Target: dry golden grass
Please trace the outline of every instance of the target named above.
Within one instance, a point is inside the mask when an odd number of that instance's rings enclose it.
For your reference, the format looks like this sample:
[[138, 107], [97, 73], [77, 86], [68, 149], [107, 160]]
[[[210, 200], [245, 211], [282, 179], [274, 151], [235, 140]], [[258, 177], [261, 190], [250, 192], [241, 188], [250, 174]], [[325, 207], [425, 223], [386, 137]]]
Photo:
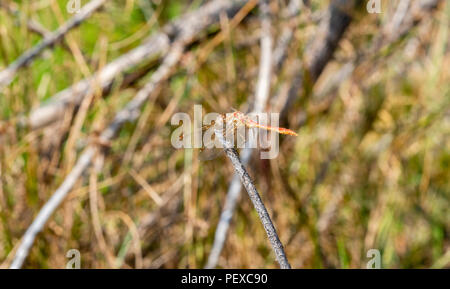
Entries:
[[[251, 159], [248, 169], [270, 213], [293, 268], [365, 268], [368, 261], [366, 254], [370, 248], [381, 250], [382, 268], [441, 268], [450, 266], [450, 49], [449, 37], [450, 4], [446, 1], [399, 40], [372, 54], [375, 40], [392, 17], [398, 1], [383, 1], [384, 13], [375, 16], [359, 10], [331, 61], [312, 90], [299, 97], [289, 112], [287, 126], [299, 133], [298, 137], [280, 137], [280, 155], [274, 160]], [[197, 151], [175, 150], [170, 143], [170, 117], [176, 112], [193, 113], [193, 104], [202, 104], [205, 112], [228, 112], [232, 107], [245, 111], [253, 99], [259, 61], [259, 19], [253, 14], [215, 40], [217, 30], [227, 24], [227, 18], [189, 47], [176, 71], [149, 100], [137, 121], [124, 126], [119, 136], [105, 147], [106, 155], [100, 154], [38, 236], [24, 268], [64, 268], [67, 261], [66, 252], [73, 248], [80, 251], [82, 268], [200, 268], [205, 265], [214, 239], [215, 231], [234, 170], [225, 156], [200, 162]], [[77, 111], [67, 112], [64, 121], [35, 131], [20, 127], [18, 120], [52, 95], [76, 82], [137, 45], [146, 36], [185, 11], [199, 6], [199, 1], [164, 1], [151, 12], [134, 1], [110, 2], [65, 39], [66, 46], [57, 45], [20, 72], [14, 82], [0, 93], [0, 265], [8, 267], [23, 234], [43, 205], [63, 180], [86, 145], [95, 141], [97, 135], [148, 80], [152, 72], [128, 86], [115, 85], [106, 96], [96, 92]], [[266, 234], [246, 194], [242, 194], [218, 266], [222, 268], [277, 268]], [[61, 20], [68, 18], [63, 1], [22, 1], [16, 5], [21, 14], [16, 16], [0, 8], [0, 71], [41, 38], [26, 28], [26, 20], [32, 17], [50, 30], [57, 28]], [[311, 1], [312, 12], [301, 13], [283, 68], [273, 78], [268, 111], [274, 111], [293, 75], [292, 67], [304, 57], [303, 52], [318, 30], [313, 14], [326, 8], [326, 1]], [[365, 51], [353, 74], [332, 90], [325, 89], [343, 65]], [[275, 42], [284, 23], [277, 14], [283, 8], [273, 4], [273, 33]], [[150, 60], [142, 67], [157, 65]]]

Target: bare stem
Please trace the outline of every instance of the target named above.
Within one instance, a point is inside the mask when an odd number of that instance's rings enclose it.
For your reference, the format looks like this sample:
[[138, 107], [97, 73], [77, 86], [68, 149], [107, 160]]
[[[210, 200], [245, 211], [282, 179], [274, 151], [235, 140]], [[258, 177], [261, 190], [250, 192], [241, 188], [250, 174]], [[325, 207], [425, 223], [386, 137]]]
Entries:
[[261, 199], [257, 190], [245, 168], [241, 162], [238, 155], [237, 151], [233, 148], [225, 148], [224, 150], [227, 156], [231, 161], [235, 169], [235, 171], [239, 176], [257, 212], [266, 232], [277, 260], [280, 265], [281, 269], [290, 269], [291, 267], [285, 254], [283, 246], [279, 238], [275, 228], [267, 211]]
[[[265, 206], [261, 199], [259, 194], [249, 175], [241, 161], [237, 152], [229, 142], [225, 138], [222, 130], [219, 128], [215, 130], [215, 135], [223, 145], [225, 153], [230, 160], [235, 170], [235, 172], [239, 177], [249, 196], [256, 210], [266, 232], [277, 260], [282, 269], [290, 269], [291, 267], [285, 254], [283, 246], [278, 236], [278, 235]], [[220, 122], [220, 119], [216, 120]]]
[[[271, 23], [269, 7], [267, 1], [260, 1], [261, 17], [261, 34], [260, 41], [261, 51], [258, 80], [255, 91], [255, 103], [253, 107], [253, 112], [262, 112], [265, 108], [269, 98], [272, 71], [278, 72], [281, 68], [287, 52], [288, 45], [292, 38], [294, 27], [286, 26], [279, 38], [277, 46], [272, 50], [273, 37], [271, 33]], [[231, 220], [235, 210], [241, 191], [241, 185], [239, 176], [235, 173], [228, 190], [226, 200], [215, 233], [213, 245], [208, 258], [205, 268], [212, 268], [216, 267], [226, 239]], [[301, 5], [300, 0], [291, 0], [287, 9], [284, 13], [287, 17], [292, 19], [300, 13]], [[253, 150], [247, 147], [241, 153], [241, 163], [245, 166], [250, 160]]]

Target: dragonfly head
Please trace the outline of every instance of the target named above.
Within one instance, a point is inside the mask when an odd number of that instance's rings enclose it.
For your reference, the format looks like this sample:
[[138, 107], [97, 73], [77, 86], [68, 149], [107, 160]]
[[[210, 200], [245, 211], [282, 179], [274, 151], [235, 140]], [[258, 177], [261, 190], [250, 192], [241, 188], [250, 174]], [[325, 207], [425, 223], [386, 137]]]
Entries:
[[236, 111], [233, 113], [234, 118], [235, 118], [239, 120], [243, 120], [245, 116], [244, 115], [242, 112]]

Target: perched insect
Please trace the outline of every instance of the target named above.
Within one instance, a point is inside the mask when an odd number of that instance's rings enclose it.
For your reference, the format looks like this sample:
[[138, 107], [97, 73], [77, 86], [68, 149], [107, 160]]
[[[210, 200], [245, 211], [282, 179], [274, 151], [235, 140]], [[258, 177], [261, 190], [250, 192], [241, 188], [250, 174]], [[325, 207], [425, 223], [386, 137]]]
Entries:
[[232, 114], [231, 118], [228, 120], [234, 121], [240, 125], [242, 125], [248, 128], [257, 128], [264, 129], [270, 131], [279, 132], [277, 133], [282, 134], [294, 136], [298, 136], [298, 134], [291, 130], [286, 128], [269, 126], [261, 124], [253, 120], [248, 116], [243, 113], [238, 111], [234, 111]]
[[[237, 141], [237, 147], [240, 148], [246, 147], [249, 143], [250, 138], [245, 136], [247, 131], [249, 131], [248, 137], [251, 133], [250, 130], [259, 129], [285, 135], [297, 136], [297, 133], [289, 129], [280, 127], [266, 125], [253, 119], [251, 116], [236, 110], [231, 113], [225, 114], [220, 114], [218, 118], [209, 125], [205, 125], [201, 128], [202, 144], [200, 148], [201, 152], [200, 157], [202, 159], [210, 159], [218, 154], [223, 150], [219, 150], [216, 148], [221, 148], [223, 143], [217, 141], [215, 131], [217, 129], [223, 129], [222, 135], [228, 140], [231, 135], [232, 138], [232, 145], [236, 145], [235, 138]], [[180, 134], [179, 139], [181, 141], [185, 140], [189, 143], [191, 140], [192, 133]]]

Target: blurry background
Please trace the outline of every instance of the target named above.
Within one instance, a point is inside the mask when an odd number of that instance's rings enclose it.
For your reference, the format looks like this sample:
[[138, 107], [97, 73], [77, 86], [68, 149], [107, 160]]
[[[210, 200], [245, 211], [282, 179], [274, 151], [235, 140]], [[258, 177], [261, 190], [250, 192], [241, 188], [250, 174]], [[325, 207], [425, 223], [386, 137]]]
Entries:
[[[259, 106], [266, 112], [282, 112], [281, 125], [296, 131], [299, 137], [280, 137], [280, 153], [276, 159], [262, 161], [255, 152], [246, 167], [270, 213], [293, 268], [366, 268], [367, 251], [372, 248], [381, 251], [381, 268], [450, 268], [450, 48], [449, 39], [450, 3], [446, 1], [381, 1], [382, 14], [369, 14], [366, 9], [366, 1], [308, 1], [292, 0], [268, 1], [266, 19], [258, 1], [239, 1], [215, 15], [209, 23], [182, 41], [183, 54], [148, 96], [135, 121], [125, 123], [114, 138], [104, 143], [98, 136], [124, 106], [152, 79], [179, 38], [192, 19], [184, 16], [223, 1], [110, 0], [62, 38], [16, 72], [13, 81], [0, 89], [0, 265], [5, 268], [11, 264], [22, 236], [42, 207], [70, 172], [87, 146], [100, 148], [34, 242], [23, 268], [64, 268], [67, 261], [66, 252], [72, 248], [81, 251], [81, 268], [201, 268], [206, 266], [215, 238], [215, 233], [234, 172], [229, 160], [223, 155], [210, 161], [200, 161], [197, 151], [176, 150], [172, 147], [170, 117], [177, 112], [193, 113], [193, 104], [202, 104], [205, 112], [230, 112], [232, 108], [247, 112]], [[37, 1], [0, 1], [0, 71], [75, 15], [67, 12], [67, 0], [41, 0]], [[278, 268], [266, 234], [246, 193], [241, 191], [223, 249], [215, 265], [220, 268]], [[51, 107], [58, 93], [90, 77], [120, 57], [145, 43], [149, 36], [163, 32], [170, 36], [168, 45], [114, 72], [114, 81], [101, 88], [95, 80], [90, 91], [64, 107], [57, 106], [58, 117], [38, 124], [47, 113], [39, 108]], [[257, 102], [256, 95], [261, 56], [261, 40], [272, 39], [271, 73], [267, 104]], [[67, 92], [67, 96], [79, 95], [79, 87]], [[207, 21], [203, 14], [194, 14], [196, 21]]]

